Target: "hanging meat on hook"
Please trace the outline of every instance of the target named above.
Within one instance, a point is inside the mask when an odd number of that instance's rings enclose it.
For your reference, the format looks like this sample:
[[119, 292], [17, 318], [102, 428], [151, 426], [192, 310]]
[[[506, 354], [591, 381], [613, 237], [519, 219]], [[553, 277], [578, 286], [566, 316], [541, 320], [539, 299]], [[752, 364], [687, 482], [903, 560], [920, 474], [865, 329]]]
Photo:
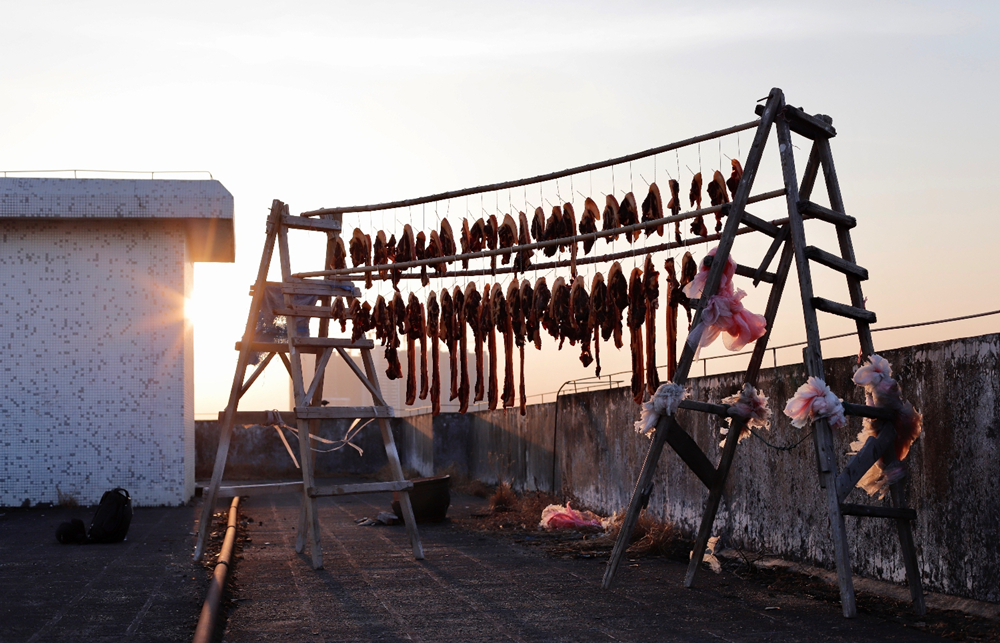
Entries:
[[416, 354], [416, 342], [423, 334], [420, 304], [415, 295], [410, 293], [404, 316], [405, 333], [407, 342], [407, 361], [406, 392], [405, 405], [412, 405], [416, 402], [417, 395]]
[[726, 185], [729, 189], [732, 195], [733, 199], [735, 199], [737, 189], [742, 178], [743, 173], [743, 169], [739, 161], [735, 158], [731, 160], [732, 172], [730, 178], [726, 181]]
[[352, 342], [356, 343], [363, 338], [365, 333], [375, 327], [372, 315], [372, 306], [368, 303], [355, 299], [350, 306], [348, 313], [352, 320]]
[[542, 319], [542, 325], [553, 338], [559, 340], [558, 348], [560, 351], [566, 338], [564, 331], [569, 328], [569, 289], [565, 283], [565, 279], [560, 276], [554, 280], [548, 306]]
[[460, 375], [458, 390], [458, 395], [460, 407], [459, 412], [464, 414], [468, 410], [470, 391], [469, 375], [468, 370], [467, 339], [465, 328], [466, 321], [465, 316], [465, 299], [461, 286], [455, 285], [453, 291], [452, 297], [456, 319], [455, 326], [457, 332], [459, 357]]
[[[581, 235], [591, 234], [597, 232], [597, 222], [601, 217], [601, 213], [596, 203], [589, 197], [585, 200], [584, 211], [579, 222], [579, 230]], [[595, 244], [596, 239], [592, 238], [583, 241], [584, 254], [589, 254]]]
[[[498, 246], [498, 241], [499, 225], [496, 216], [491, 214], [485, 224], [484, 233], [485, 247], [491, 250], [496, 250]], [[495, 276], [496, 272], [496, 255], [490, 255], [491, 269], [491, 274]]]
[[[439, 237], [442, 257], [450, 257], [457, 254], [457, 248], [453, 231], [451, 226], [447, 219], [443, 218], [441, 222]], [[447, 272], [446, 268], [447, 264], [445, 261], [440, 264], [442, 266], [441, 273], [443, 274]]]
[[[437, 232], [432, 230], [429, 234], [428, 239], [427, 246], [425, 250], [425, 259], [433, 259], [445, 256], [444, 255], [441, 237]], [[438, 276], [446, 274], [446, 263], [442, 261], [432, 265]]]
[[588, 367], [594, 360], [591, 350], [591, 329], [590, 325], [591, 309], [591, 298], [585, 287], [584, 277], [581, 275], [576, 277], [570, 290], [569, 313], [568, 317], [572, 326], [572, 332], [574, 339], [580, 342], [581, 348], [580, 360], [584, 367]]
[[427, 322], [427, 333], [431, 342], [431, 376], [430, 393], [432, 412], [434, 416], [440, 414], [440, 392], [441, 388], [440, 373], [439, 328], [439, 320], [441, 311], [438, 302], [436, 293], [432, 290], [428, 295], [426, 306]]
[[387, 364], [386, 374], [389, 380], [402, 379], [402, 368], [398, 358], [398, 348], [400, 344], [397, 331], [396, 306], [391, 303], [387, 304], [381, 294], [377, 299], [373, 311], [373, 320], [376, 333], [376, 338], [381, 340], [385, 350], [385, 357]]
[[680, 290], [678, 296], [678, 302], [685, 307], [688, 321], [688, 328], [690, 329], [692, 318], [692, 306], [690, 300], [683, 291], [684, 287], [693, 281], [698, 272], [698, 264], [693, 258], [690, 252], [686, 252], [682, 259], [681, 276], [679, 283]]
[[347, 258], [347, 252], [342, 238], [338, 235], [329, 239], [329, 242], [332, 247], [331, 249], [331, 263], [330, 268], [337, 270], [347, 268], [346, 260]]
[[[606, 205], [603, 214], [603, 226], [602, 231], [611, 231], [620, 227], [619, 215], [620, 207], [618, 202], [612, 193], [606, 196]], [[604, 238], [609, 243], [618, 239], [619, 235], [615, 233]]]
[[[416, 260], [423, 260], [427, 257], [426, 250], [427, 236], [423, 230], [416, 234], [415, 254]], [[420, 268], [420, 276], [421, 284], [424, 288], [429, 285], [429, 281], [427, 265], [422, 265]]]
[[[620, 204], [618, 214], [619, 223], [622, 227], [634, 225], [639, 223], [639, 213], [636, 201], [632, 192], [628, 192], [625, 196]], [[635, 230], [625, 234], [626, 239], [631, 244], [640, 237], [640, 230]]]
[[[712, 206], [722, 205], [729, 202], [725, 180], [721, 172], [715, 170], [712, 181], [707, 187]], [[722, 231], [722, 220], [723, 214], [721, 210], [715, 213], [716, 223], [715, 232], [718, 233]]]
[[[511, 248], [518, 242], [518, 231], [517, 224], [510, 214], [505, 214], [503, 220], [497, 232], [498, 241], [497, 246], [502, 249]], [[505, 254], [502, 258], [502, 265], [510, 265], [512, 254]]]
[[611, 323], [611, 332], [604, 332], [603, 336], [606, 341], [612, 336], [617, 349], [621, 349], [623, 345], [623, 327], [622, 316], [629, 304], [629, 289], [628, 282], [624, 276], [620, 263], [616, 261], [612, 265], [608, 272], [607, 280], [608, 298], [608, 313]]
[[[514, 264], [514, 271], [516, 275], [519, 272], [524, 273], [530, 266], [534, 251], [529, 249], [529, 250], [518, 251]], [[531, 243], [529, 224], [527, 216], [524, 212], [519, 212], [519, 221], [520, 227], [517, 241], [518, 245], [527, 245]]]
[[493, 315], [492, 297], [494, 293], [490, 285], [484, 285], [482, 300], [480, 308], [480, 336], [485, 339], [486, 346], [489, 352], [487, 379], [487, 393], [486, 397], [489, 410], [495, 410], [499, 399], [498, 380], [498, 359], [496, 337], [496, 327]]
[[646, 334], [645, 338], [646, 356], [646, 389], [650, 397], [654, 396], [659, 386], [659, 381], [656, 363], [656, 311], [658, 307], [659, 297], [658, 274], [652, 260], [652, 256], [648, 254], [645, 259], [642, 278], [643, 295], [645, 302], [645, 328]]
[[[569, 244], [571, 256], [571, 274], [574, 279], [577, 274], [576, 260], [577, 256], [577, 243], [575, 239], [577, 235], [577, 226], [575, 212], [571, 203], [565, 203], [563, 206], [563, 236], [571, 240]], [[562, 245], [559, 250], [562, 250]]]
[[607, 324], [608, 315], [607, 300], [607, 288], [603, 276], [600, 272], [595, 272], [592, 282], [590, 297], [591, 310], [588, 323], [593, 333], [594, 349], [593, 353], [596, 363], [595, 376], [600, 377], [601, 370], [600, 353], [600, 343], [602, 330]]
[[387, 258], [389, 262], [395, 262], [397, 240], [394, 234], [391, 234], [386, 244], [386, 252]]
[[463, 219], [461, 236], [460, 241], [461, 246], [462, 262], [463, 269], [468, 269], [469, 265], [468, 255], [472, 250], [472, 240], [470, 227], [467, 219]]
[[480, 327], [481, 307], [482, 298], [477, 290], [474, 282], [469, 282], [464, 292], [465, 319], [473, 333], [476, 377], [473, 402], [478, 402], [484, 399], [485, 392], [483, 338]]
[[536, 349], [540, 350], [542, 346], [541, 330], [545, 317], [546, 317], [551, 296], [544, 277], [539, 277], [535, 283], [533, 291], [532, 304], [526, 321], [528, 336], [535, 345]]
[[[563, 217], [562, 208], [558, 205], [553, 207], [552, 212], [546, 223], [542, 240], [545, 241], [551, 241], [561, 239], [565, 236], [564, 231]], [[554, 256], [558, 250], [564, 249], [564, 246], [550, 245], [543, 248], [543, 254], [548, 257]]]
[[[669, 179], [668, 184], [671, 194], [671, 198], [666, 207], [671, 211], [671, 216], [675, 216], [679, 214], [681, 209], [679, 193], [679, 182], [673, 179]], [[680, 243], [682, 239], [680, 224], [678, 219], [675, 223], [675, 242]]]
[[533, 218], [531, 224], [530, 232], [533, 239], [537, 242], [544, 240], [545, 224], [545, 217], [543, 209], [541, 207], [537, 207], [534, 212]]
[[418, 396], [420, 400], [425, 400], [428, 394], [429, 384], [427, 354], [427, 344], [426, 311], [423, 303], [418, 302], [419, 308], [419, 332], [420, 354], [420, 387]]
[[[401, 263], [414, 261], [416, 258], [415, 250], [416, 244], [414, 234], [410, 224], [405, 224], [403, 231], [396, 247], [395, 255], [393, 259], [394, 263]], [[398, 286], [401, 276], [401, 269], [392, 268], [391, 275], [393, 288], [398, 292]]]
[[341, 332], [346, 332], [347, 310], [343, 297], [337, 297], [334, 301], [331, 310], [331, 317], [334, 321], [338, 321], [341, 328]]
[[[380, 230], [376, 234], [375, 242], [373, 246], [373, 264], [379, 266], [384, 266], [389, 263], [386, 237], [384, 231]], [[378, 270], [380, 279], [385, 279], [388, 274], [387, 269], [381, 268]]]
[[441, 334], [441, 339], [445, 342], [449, 355], [449, 367], [450, 377], [449, 400], [457, 399], [459, 393], [458, 378], [458, 358], [456, 344], [458, 337], [456, 326], [456, 317], [453, 300], [448, 289], [443, 288], [440, 295], [440, 315], [439, 330]]
[[[372, 257], [372, 244], [370, 235], [363, 233], [359, 228], [355, 228], [349, 243], [349, 249], [353, 267], [366, 266], [370, 266]], [[370, 271], [365, 273], [365, 285], [366, 289], [371, 288], [373, 284], [372, 279], [372, 274]]]
[[675, 263], [674, 258], [670, 257], [665, 260], [666, 279], [666, 335], [667, 357], [667, 380], [672, 382], [677, 366], [677, 317], [680, 300], [678, 294], [687, 298], [680, 289], [680, 285], [676, 277]]
[[504, 353], [504, 376], [500, 399], [504, 408], [514, 407], [516, 401], [515, 396], [513, 361], [513, 351], [514, 343], [511, 314], [503, 290], [499, 283], [495, 283], [492, 288], [491, 297], [492, 316], [495, 327], [503, 335]]
[[[655, 182], [650, 184], [648, 193], [642, 204], [642, 214], [641, 221], [646, 222], [664, 218], [663, 205], [659, 189]], [[655, 228], [658, 235], [662, 237], [664, 233], [664, 226], [660, 225]], [[650, 227], [645, 229], [645, 233], [648, 238], [653, 232], [654, 228]]]
[[519, 352], [519, 381], [518, 390], [520, 401], [520, 411], [523, 416], [526, 412], [525, 407], [525, 400], [526, 396], [524, 370], [524, 349], [526, 337], [526, 328], [524, 310], [522, 303], [522, 296], [524, 292], [524, 285], [527, 281], [523, 282], [515, 278], [508, 285], [506, 297], [508, 312], [515, 345]]
[[642, 270], [637, 267], [631, 273], [629, 280], [629, 294], [627, 322], [630, 332], [630, 344], [632, 359], [632, 372], [631, 389], [635, 403], [642, 403], [645, 391], [644, 380], [644, 354], [642, 329], [646, 316], [646, 307], [643, 289]]
[[[702, 209], [702, 176], [700, 172], [694, 175], [689, 193], [690, 205], [698, 209]], [[691, 222], [690, 229], [692, 233], [703, 237], [708, 235], [708, 230], [706, 226], [702, 215], [699, 215]]]

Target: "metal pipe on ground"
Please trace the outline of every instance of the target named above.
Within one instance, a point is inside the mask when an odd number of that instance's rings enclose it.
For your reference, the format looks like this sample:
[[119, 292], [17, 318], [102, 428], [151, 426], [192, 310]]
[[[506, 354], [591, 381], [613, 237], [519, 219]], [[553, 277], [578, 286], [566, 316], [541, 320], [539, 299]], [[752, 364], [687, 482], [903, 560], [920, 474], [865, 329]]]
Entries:
[[195, 632], [193, 643], [210, 643], [215, 628], [232, 556], [235, 541], [239, 502], [239, 496], [233, 498], [229, 511], [227, 529], [221, 550]]

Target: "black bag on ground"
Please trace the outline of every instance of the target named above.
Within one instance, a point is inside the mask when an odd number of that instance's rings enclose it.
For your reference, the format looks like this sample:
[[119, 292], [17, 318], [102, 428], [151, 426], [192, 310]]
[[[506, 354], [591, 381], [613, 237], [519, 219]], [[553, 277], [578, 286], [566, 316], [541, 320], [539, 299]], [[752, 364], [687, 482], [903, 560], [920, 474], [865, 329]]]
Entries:
[[120, 487], [104, 493], [90, 527], [89, 534], [89, 542], [102, 543], [115, 543], [123, 541], [126, 537], [133, 514], [130, 495], [127, 490]]

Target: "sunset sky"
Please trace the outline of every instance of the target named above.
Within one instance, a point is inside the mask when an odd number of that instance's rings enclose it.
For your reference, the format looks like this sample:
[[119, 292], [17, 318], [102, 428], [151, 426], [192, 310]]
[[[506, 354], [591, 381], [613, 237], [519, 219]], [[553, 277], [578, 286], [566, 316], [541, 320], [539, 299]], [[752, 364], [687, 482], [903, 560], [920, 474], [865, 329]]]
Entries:
[[[120, 3], [6, 3], [0, 41], [0, 170], [208, 170], [235, 195], [237, 263], [197, 265], [192, 312], [196, 325], [196, 413], [209, 416], [224, 408], [249, 300], [247, 293], [258, 263], [271, 199], [282, 199], [296, 212], [327, 206], [380, 202], [529, 176], [614, 157], [751, 120], [756, 101], [781, 86], [791, 104], [833, 116], [839, 134], [832, 143], [847, 209], [860, 223], [853, 233], [857, 259], [872, 275], [863, 289], [882, 327], [1000, 309], [1000, 208], [997, 204], [1000, 84], [1000, 8], [994, 3], [898, 2], [786, 3], [778, 2], [646, 3], [512, 2], [504, 3]], [[419, 209], [345, 219], [345, 227], [398, 231], [407, 220], [430, 229], [446, 213], [456, 229], [464, 217], [540, 204], [538, 187], [524, 194], [506, 193]], [[665, 185], [669, 172], [686, 187], [699, 164], [698, 148], [633, 164], [615, 169], [614, 190], [619, 198], [631, 188], [642, 201], [649, 180]], [[529, 393], [553, 392], [564, 381], [593, 373], [579, 365], [576, 349], [529, 351]], [[875, 335], [876, 347], [890, 347], [1000, 331], [1000, 315], [977, 320]], [[246, 399], [244, 408], [286, 408], [288, 376], [275, 367]], [[780, 345], [805, 339], [793, 276], [771, 342]], [[745, 157], [753, 133], [701, 146], [701, 170], [709, 175], [731, 156]], [[573, 179], [573, 202], [582, 206], [582, 192], [601, 203], [613, 180], [608, 170]], [[780, 171], [772, 137], [754, 193], [779, 188]], [[736, 260], [755, 266], [767, 243], [741, 236], [733, 249]], [[320, 269], [322, 244], [299, 242], [294, 269]], [[817, 293], [847, 303], [844, 281], [817, 269]], [[603, 353], [606, 373], [629, 368], [628, 348]], [[823, 336], [851, 330], [852, 324], [824, 315], [820, 320]], [[826, 357], [855, 353], [856, 343], [836, 340], [823, 345]], [[542, 201], [571, 195], [569, 180], [542, 187]], [[750, 210], [769, 219], [783, 216], [780, 201]], [[745, 301], [750, 310], [764, 312], [765, 285]], [[810, 226], [810, 241], [834, 251], [829, 236]], [[709, 372], [741, 368], [739, 358], [713, 362]], [[779, 363], [800, 360], [798, 348], [778, 352]], [[801, 141], [796, 160], [801, 170], [809, 149]], [[721, 341], [703, 355], [723, 354]]]

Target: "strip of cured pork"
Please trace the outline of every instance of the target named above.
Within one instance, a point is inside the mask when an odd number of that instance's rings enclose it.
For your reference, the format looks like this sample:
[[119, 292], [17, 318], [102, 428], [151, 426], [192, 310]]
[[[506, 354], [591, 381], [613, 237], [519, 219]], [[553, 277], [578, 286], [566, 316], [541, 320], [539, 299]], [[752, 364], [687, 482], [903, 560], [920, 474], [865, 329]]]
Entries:
[[449, 401], [457, 398], [459, 393], [458, 376], [458, 358], [456, 344], [458, 337], [458, 333], [455, 327], [456, 319], [453, 300], [449, 290], [446, 288], [441, 290], [440, 299], [440, 308], [441, 312], [440, 327], [442, 338], [445, 343], [449, 353], [450, 384], [449, 395]]
[[494, 294], [490, 286], [484, 286], [483, 298], [480, 309], [480, 333], [486, 340], [487, 348], [489, 352], [488, 365], [487, 396], [488, 407], [491, 411], [496, 409], [499, 400], [498, 379], [498, 360], [496, 336], [496, 328], [493, 318], [492, 296]]
[[[579, 227], [580, 234], [584, 235], [597, 232], [597, 223], [601, 218], [601, 212], [594, 200], [588, 197], [585, 201], [583, 213], [580, 220]], [[592, 238], [583, 241], [584, 254], [589, 254], [595, 244], [596, 239]]]
[[496, 329], [503, 335], [504, 353], [504, 375], [500, 398], [504, 408], [514, 407], [515, 403], [515, 395], [513, 361], [513, 333], [511, 316], [503, 290], [499, 283], [494, 283], [491, 294], [491, 302], [492, 316]]
[[645, 260], [642, 277], [643, 296], [645, 301], [645, 327], [646, 335], [645, 339], [646, 357], [646, 389], [650, 397], [654, 396], [659, 386], [659, 381], [656, 363], [656, 310], [658, 306], [659, 296], [658, 273], [655, 269], [651, 255], [647, 255]]
[[456, 319], [455, 324], [457, 331], [459, 347], [460, 376], [458, 390], [460, 413], [467, 413], [469, 402], [470, 388], [468, 367], [467, 338], [465, 327], [465, 301], [463, 292], [460, 286], [455, 285], [452, 296]]
[[667, 380], [672, 382], [677, 366], [677, 318], [679, 302], [678, 294], [683, 295], [676, 277], [675, 260], [671, 257], [665, 260], [666, 279], [666, 335], [667, 357]]
[[[608, 272], [607, 282], [608, 294], [608, 313], [611, 331], [610, 335], [613, 339], [617, 349], [621, 349], [623, 345], [623, 329], [622, 316], [629, 304], [629, 289], [628, 282], [624, 276], [620, 263], [616, 261], [612, 265]], [[609, 339], [609, 333], [604, 333], [605, 340]]]
[[646, 315], [646, 307], [643, 289], [642, 270], [636, 266], [629, 277], [629, 303], [627, 321], [630, 332], [630, 345], [632, 357], [632, 372], [631, 389], [635, 403], [642, 403], [645, 391], [644, 384], [644, 356], [642, 330]]
[[596, 272], [593, 278], [590, 296], [591, 309], [589, 325], [593, 332], [594, 356], [596, 363], [595, 376], [600, 377], [601, 370], [600, 351], [601, 332], [607, 324], [608, 311], [607, 304], [607, 288], [603, 276], [600, 272]]
[[591, 298], [586, 289], [583, 275], [581, 275], [576, 277], [570, 290], [569, 319], [572, 329], [572, 339], [580, 342], [581, 346], [580, 360], [584, 367], [588, 367], [593, 361], [593, 356], [591, 352], [591, 330], [590, 326], [591, 308]]
[[420, 315], [420, 304], [415, 295], [410, 293], [404, 316], [407, 342], [407, 360], [406, 393], [405, 404], [414, 405], [417, 395], [416, 357], [417, 356], [416, 341], [422, 334]]
[[474, 342], [475, 365], [476, 379], [474, 389], [474, 401], [478, 402], [484, 399], [485, 391], [483, 341], [482, 331], [480, 327], [481, 317], [481, 296], [477, 290], [474, 282], [468, 282], [465, 291], [465, 320], [473, 334]]
[[440, 393], [441, 387], [440, 368], [439, 333], [439, 321], [441, 312], [436, 293], [432, 290], [428, 295], [426, 307], [427, 313], [427, 325], [428, 335], [431, 341], [431, 376], [430, 393], [432, 409], [432, 415], [440, 415]]
[[[642, 204], [642, 222], [652, 221], [663, 218], [664, 214], [662, 201], [659, 189], [655, 182], [650, 184], [648, 193]], [[664, 233], [664, 226], [660, 225], [655, 228], [658, 235], [662, 237]], [[647, 237], [653, 233], [654, 229], [652, 227], [644, 229]]]
[[[671, 216], [675, 216], [680, 213], [679, 182], [671, 178], [668, 182], [669, 189], [671, 194], [671, 198], [666, 207], [671, 211]], [[680, 243], [682, 239], [680, 224], [679, 219], [673, 223], [675, 223], [675, 241]]]
[[[690, 205], [698, 209], [702, 209], [702, 176], [700, 172], [693, 176], [689, 195]], [[693, 219], [690, 228], [692, 233], [702, 237], [707, 236], [708, 230], [704, 222], [703, 215], [699, 215]]]

